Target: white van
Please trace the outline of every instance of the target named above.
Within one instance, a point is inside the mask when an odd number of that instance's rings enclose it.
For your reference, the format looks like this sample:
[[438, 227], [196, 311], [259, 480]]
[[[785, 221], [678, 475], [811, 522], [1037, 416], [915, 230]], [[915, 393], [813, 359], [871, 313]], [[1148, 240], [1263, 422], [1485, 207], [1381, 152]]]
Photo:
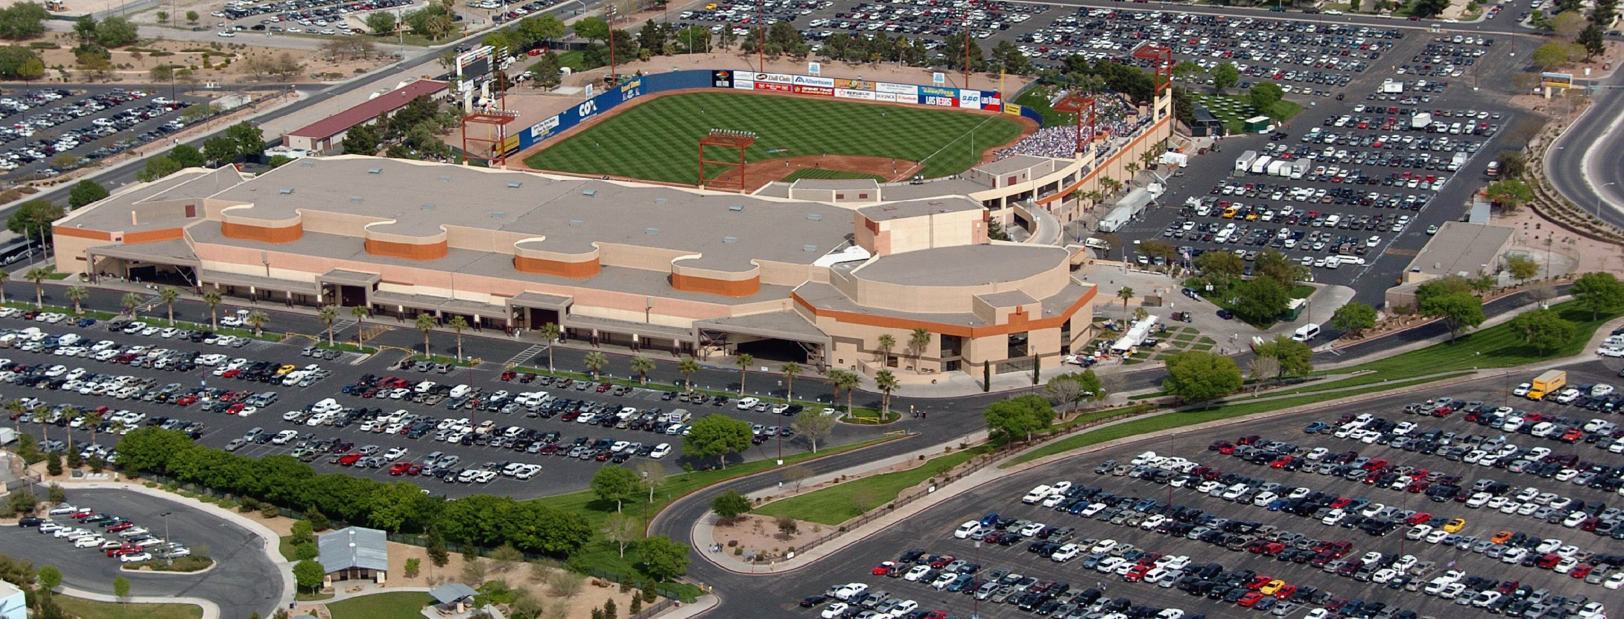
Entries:
[[1052, 493], [1052, 488], [1047, 485], [1039, 485], [1022, 498], [1022, 502], [1026, 504], [1036, 504], [1048, 497]]
[[1292, 336], [1292, 340], [1300, 342], [1306, 342], [1310, 341], [1319, 335], [1321, 329], [1319, 324], [1310, 323], [1295, 330]]

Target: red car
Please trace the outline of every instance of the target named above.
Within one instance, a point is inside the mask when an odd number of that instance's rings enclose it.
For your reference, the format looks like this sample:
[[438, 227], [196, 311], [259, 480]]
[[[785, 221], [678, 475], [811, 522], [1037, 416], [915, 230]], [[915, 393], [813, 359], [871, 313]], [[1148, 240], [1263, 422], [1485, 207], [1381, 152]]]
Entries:
[[340, 465], [347, 466], [352, 466], [363, 456], [358, 452], [351, 452], [341, 457], [338, 462]]
[[1237, 604], [1242, 607], [1250, 608], [1265, 597], [1262, 593], [1254, 590], [1248, 592], [1240, 598]]
[[411, 463], [406, 461], [401, 461], [393, 464], [388, 470], [388, 474], [395, 476], [403, 475], [411, 466]]
[[117, 532], [126, 530], [135, 527], [134, 523], [126, 521], [127, 522], [121, 522], [107, 527], [106, 531], [111, 532]]
[[950, 563], [952, 563], [956, 558], [952, 555], [943, 555], [938, 557], [929, 563], [929, 566], [933, 569], [941, 569]]
[[1152, 566], [1140, 564], [1135, 566], [1128, 571], [1122, 578], [1127, 582], [1140, 582], [1144, 577], [1152, 568]]
[[1425, 523], [1432, 519], [1432, 514], [1425, 512], [1418, 512], [1407, 519], [1406, 523], [1409, 525], [1417, 525]]
[[1297, 586], [1292, 584], [1285, 584], [1273, 594], [1276, 599], [1284, 600], [1290, 598], [1297, 590]]
[[412, 464], [406, 471], [405, 475], [412, 476], [416, 476], [420, 475], [423, 470], [423, 466], [419, 464]]
[[1275, 579], [1265, 575], [1258, 575], [1253, 578], [1253, 580], [1245, 584], [1245, 588], [1254, 592]]
[[886, 561], [878, 565], [871, 570], [872, 575], [880, 576], [889, 575], [896, 565], [894, 562]]
[[511, 371], [504, 371], [500, 376], [500, 380], [505, 382], [510, 381], [515, 377], [516, 373], [510, 370]]
[[139, 552], [140, 548], [130, 543], [120, 544], [119, 547], [109, 549], [105, 552], [107, 556], [112, 557]]
[[1288, 455], [1282, 455], [1269, 464], [1274, 469], [1282, 469], [1293, 461], [1293, 457]]
[[1593, 572], [1594, 566], [1582, 563], [1571, 570], [1569, 575], [1574, 578], [1583, 578]]
[[1352, 499], [1348, 497], [1339, 497], [1331, 502], [1330, 507], [1334, 509], [1343, 509], [1352, 503]]

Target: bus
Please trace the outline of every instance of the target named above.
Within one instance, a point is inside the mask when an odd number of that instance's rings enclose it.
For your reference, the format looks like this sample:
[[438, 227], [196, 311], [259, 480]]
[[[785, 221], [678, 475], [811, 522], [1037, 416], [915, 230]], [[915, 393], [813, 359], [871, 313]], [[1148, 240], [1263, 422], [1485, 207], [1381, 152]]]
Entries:
[[39, 248], [37, 241], [33, 241], [22, 235], [8, 231], [0, 231], [0, 265], [8, 266], [32, 257]]

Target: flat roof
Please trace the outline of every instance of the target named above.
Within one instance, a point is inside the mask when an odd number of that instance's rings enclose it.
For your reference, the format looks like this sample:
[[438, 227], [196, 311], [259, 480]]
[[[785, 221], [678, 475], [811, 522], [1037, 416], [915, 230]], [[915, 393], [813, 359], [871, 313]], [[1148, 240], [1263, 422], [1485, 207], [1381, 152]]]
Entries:
[[858, 210], [863, 216], [873, 221], [886, 221], [934, 214], [981, 210], [982, 205], [964, 196], [944, 196], [939, 198], [901, 201], [865, 207]]
[[234, 212], [271, 220], [291, 219], [298, 210], [318, 210], [373, 218], [391, 223], [372, 225], [372, 230], [407, 236], [434, 236], [446, 225], [517, 232], [539, 239], [525, 242], [527, 247], [570, 254], [588, 253], [600, 242], [683, 251], [701, 256], [684, 264], [697, 267], [737, 271], [750, 269], [756, 259], [808, 265], [841, 244], [852, 228], [848, 209], [818, 203], [777, 201], [733, 194], [597, 180], [551, 177], [529, 172], [506, 171], [358, 156], [330, 158], [304, 158], [220, 193], [215, 199], [253, 204], [253, 208]]
[[[154, 182], [137, 185], [127, 190], [117, 192], [90, 208], [81, 208], [69, 212], [65, 218], [56, 222], [57, 226], [85, 228], [95, 230], [133, 232], [180, 227], [197, 219], [172, 219], [133, 224], [131, 212], [142, 203], [175, 200], [202, 200], [244, 182], [245, 178], [230, 165], [214, 170], [195, 168], [186, 169]], [[203, 217], [203, 208], [198, 208], [197, 218]]]
[[1506, 227], [1452, 221], [1445, 222], [1411, 262], [1408, 272], [1429, 274], [1440, 277], [1464, 272], [1472, 277], [1487, 270], [1492, 271], [1498, 264], [1498, 254], [1510, 239], [1514, 229]]
[[866, 280], [909, 286], [974, 286], [1025, 279], [1049, 270], [1069, 260], [1070, 253], [1059, 247], [999, 243], [995, 244], [956, 246], [921, 250], [883, 256], [855, 269], [853, 275]]
[[794, 189], [826, 190], [843, 190], [869, 188], [876, 188], [879, 184], [875, 179], [798, 179], [791, 184]]
[[420, 79], [395, 90], [388, 92], [299, 129], [292, 131], [288, 135], [312, 138], [319, 140], [334, 136], [362, 123], [376, 118], [381, 114], [392, 112], [403, 107], [418, 96], [433, 94], [446, 89], [447, 83]]
[[1021, 171], [1036, 167], [1048, 167], [1052, 170], [1055, 165], [1055, 159], [1026, 154], [1018, 154], [1003, 159], [974, 167], [975, 170], [995, 175], [999, 175]]

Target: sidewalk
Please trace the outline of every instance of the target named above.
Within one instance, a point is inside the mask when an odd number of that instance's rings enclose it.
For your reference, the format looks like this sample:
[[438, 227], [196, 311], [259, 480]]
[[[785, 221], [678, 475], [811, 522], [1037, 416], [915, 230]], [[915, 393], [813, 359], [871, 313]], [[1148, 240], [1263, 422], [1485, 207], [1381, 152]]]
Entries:
[[[1447, 342], [1451, 339], [1447, 333], [1436, 337], [1403, 343], [1386, 350], [1385, 358]], [[1528, 304], [1489, 318], [1484, 323], [1472, 330], [1478, 331], [1509, 322], [1518, 315], [1538, 308], [1540, 304]], [[1370, 358], [1360, 358], [1318, 365], [1316, 370], [1341, 369], [1347, 367], [1359, 365], [1375, 360]], [[1543, 302], [1547, 305], [1554, 305], [1573, 300], [1573, 296], [1559, 296]], [[1375, 339], [1394, 337], [1405, 333], [1407, 329], [1387, 333]], [[1408, 327], [1412, 329], [1431, 323], [1427, 321]], [[1365, 344], [1372, 340], [1353, 342], [1357, 344]], [[1590, 343], [1593, 345], [1599, 343], [1599, 339]], [[1612, 330], [1605, 325], [1602, 329]], [[1603, 331], [1599, 328], [1598, 333]]]

